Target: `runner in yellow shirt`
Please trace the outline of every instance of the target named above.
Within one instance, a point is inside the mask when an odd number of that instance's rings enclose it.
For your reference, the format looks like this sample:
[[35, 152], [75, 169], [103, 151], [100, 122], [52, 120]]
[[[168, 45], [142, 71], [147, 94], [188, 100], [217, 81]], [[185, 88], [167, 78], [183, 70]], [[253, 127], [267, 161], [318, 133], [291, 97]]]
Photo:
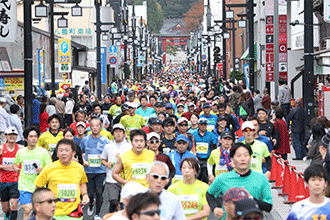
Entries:
[[[212, 183], [216, 177], [222, 173], [224, 173], [232, 170], [231, 164], [231, 160], [229, 154], [230, 149], [232, 144], [233, 144], [234, 139], [230, 131], [225, 131], [221, 133], [220, 140], [220, 146], [212, 151], [210, 156], [207, 162], [207, 168], [209, 177], [209, 181]], [[213, 174], [213, 167], [215, 164], [215, 171]]]
[[60, 119], [58, 115], [56, 114], [53, 115], [48, 118], [49, 130], [41, 135], [38, 140], [37, 146], [43, 147], [49, 151], [50, 155], [52, 155], [55, 149], [57, 143], [62, 139], [63, 139], [63, 133], [64, 132], [60, 131]]
[[85, 172], [83, 166], [76, 162], [71, 161], [75, 154], [75, 143], [71, 140], [67, 139], [63, 139], [56, 145], [56, 150], [59, 160], [52, 163], [45, 167], [35, 180], [36, 188], [40, 188], [48, 185], [48, 188], [52, 190], [57, 200], [55, 214], [54, 218], [57, 220], [83, 220], [83, 214], [80, 203], [83, 205], [87, 205], [90, 201], [87, 193], [87, 177]]
[[206, 197], [206, 193], [208, 189], [208, 185], [205, 183], [196, 179], [196, 176], [199, 170], [199, 166], [197, 160], [193, 158], [190, 157], [183, 159], [180, 165], [180, 168], [183, 175], [183, 180], [180, 181], [169, 187], [167, 190], [179, 196], [180, 199], [187, 218], [191, 217], [191, 219], [197, 219], [206, 220], [210, 212], [210, 208], [207, 202]]
[[133, 103], [128, 102], [129, 110], [129, 114], [124, 116], [120, 119], [120, 124], [121, 124], [125, 127], [127, 135], [129, 135], [132, 130], [136, 129], [140, 129], [144, 126], [146, 122], [143, 118], [142, 116], [135, 114], [136, 109], [137, 107], [137, 103], [135, 102], [131, 102]]
[[[155, 160], [155, 156], [154, 152], [149, 150], [145, 148], [146, 146], [146, 133], [142, 129], [138, 129], [134, 130], [130, 133], [131, 145], [132, 143], [132, 149], [121, 154], [120, 154], [118, 159], [113, 169], [112, 177], [119, 183], [124, 184], [128, 183], [130, 181], [134, 181], [139, 183], [148, 188], [148, 184], [146, 180], [146, 175], [148, 166]], [[124, 174], [122, 177], [120, 174], [122, 171]]]

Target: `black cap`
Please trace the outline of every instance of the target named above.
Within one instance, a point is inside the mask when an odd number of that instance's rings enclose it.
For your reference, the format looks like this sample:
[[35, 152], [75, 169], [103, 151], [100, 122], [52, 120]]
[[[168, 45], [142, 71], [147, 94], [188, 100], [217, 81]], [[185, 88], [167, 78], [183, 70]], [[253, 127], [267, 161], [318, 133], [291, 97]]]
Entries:
[[124, 111], [128, 110], [129, 108], [128, 104], [125, 103], [121, 105], [121, 110]]
[[219, 116], [218, 121], [225, 120], [227, 121], [227, 118], [224, 116]]
[[225, 131], [221, 133], [221, 138], [228, 138], [228, 137], [232, 139], [233, 141], [234, 139], [230, 131]]
[[235, 213], [239, 216], [245, 216], [251, 213], [259, 213], [262, 217], [262, 213], [256, 201], [248, 198], [249, 199], [244, 199], [236, 201], [235, 209]]
[[169, 117], [167, 118], [163, 121], [163, 127], [164, 127], [169, 124], [173, 124], [171, 125], [175, 126], [175, 123], [172, 118]]
[[268, 111], [264, 108], [258, 108], [257, 110], [257, 114], [259, 111], [263, 111], [266, 112], [268, 115]]
[[162, 121], [156, 118], [150, 123], [153, 124], [158, 124], [162, 125], [164, 123]]
[[17, 99], [24, 98], [24, 96], [23, 95], [19, 95], [18, 94]]
[[155, 105], [155, 107], [162, 107], [163, 106], [161, 102], [157, 102]]

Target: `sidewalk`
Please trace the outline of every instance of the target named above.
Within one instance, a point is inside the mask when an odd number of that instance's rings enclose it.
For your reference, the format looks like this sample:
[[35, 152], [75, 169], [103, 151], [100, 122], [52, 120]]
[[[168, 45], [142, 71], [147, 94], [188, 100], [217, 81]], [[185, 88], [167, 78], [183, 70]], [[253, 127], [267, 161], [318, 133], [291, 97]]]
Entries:
[[[284, 199], [288, 197], [284, 197], [278, 196], [281, 190], [276, 189], [272, 189], [273, 205], [273, 209], [271, 213], [275, 220], [286, 220], [288, 216], [289, 212], [291, 208], [291, 205], [285, 204], [284, 203]], [[300, 172], [304, 172], [304, 171], [308, 166], [307, 162], [306, 162], [302, 160], [296, 161], [298, 160], [293, 160], [291, 159], [295, 157], [295, 155], [294, 151], [291, 145], [291, 152], [288, 156], [288, 160], [290, 165], [292, 165], [296, 167], [298, 173]], [[276, 183], [271, 183], [272, 187]]]

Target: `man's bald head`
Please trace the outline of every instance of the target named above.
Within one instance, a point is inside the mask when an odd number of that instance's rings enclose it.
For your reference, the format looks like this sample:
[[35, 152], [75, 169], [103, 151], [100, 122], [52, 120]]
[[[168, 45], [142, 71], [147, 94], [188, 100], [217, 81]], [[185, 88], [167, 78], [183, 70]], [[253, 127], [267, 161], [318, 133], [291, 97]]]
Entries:
[[[39, 202], [43, 200], [44, 198], [44, 194], [48, 192], [53, 192], [48, 188], [40, 188], [36, 189], [34, 193], [32, 195], [31, 199], [32, 203], [32, 207], [34, 208], [34, 204]], [[35, 213], [35, 210], [34, 211]]]

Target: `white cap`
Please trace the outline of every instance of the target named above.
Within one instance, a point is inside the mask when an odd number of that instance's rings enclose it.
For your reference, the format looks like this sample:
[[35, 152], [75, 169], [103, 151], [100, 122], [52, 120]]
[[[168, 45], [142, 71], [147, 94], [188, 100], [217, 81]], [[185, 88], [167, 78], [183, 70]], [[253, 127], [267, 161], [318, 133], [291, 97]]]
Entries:
[[245, 121], [242, 125], [242, 130], [241, 128], [242, 131], [247, 128], [249, 128], [255, 130], [255, 128], [252, 122], [250, 121]]
[[204, 97], [203, 96], [200, 100], [201, 102], [204, 101], [206, 102], [208, 100]]
[[189, 122], [187, 118], [185, 117], [180, 117], [178, 121], [178, 125], [179, 124], [183, 122], [187, 122], [188, 123]]
[[7, 128], [5, 132], [5, 135], [14, 134], [18, 135], [18, 132], [15, 127], [10, 126], [10, 127]]
[[132, 108], [137, 108], [139, 104], [140, 103], [138, 103], [134, 101], [132, 102], [127, 102], [128, 106]]
[[160, 138], [159, 134], [155, 132], [152, 132], [147, 134], [147, 139], [148, 141], [152, 138], [154, 137], [158, 139], [160, 139]]
[[194, 106], [195, 108], [195, 104], [191, 102], [189, 104], [188, 102], [188, 107]]
[[144, 193], [149, 189], [136, 182], [133, 182], [133, 181], [125, 184], [122, 188], [121, 193], [121, 199], [128, 198], [137, 194], [142, 193]]
[[112, 129], [113, 132], [115, 129], [120, 129], [124, 131], [125, 132], [126, 132], [124, 126], [122, 124], [118, 123], [114, 125]]
[[184, 101], [186, 100], [186, 98], [182, 96], [181, 98], [180, 96], [180, 102], [181, 100]]
[[86, 123], [81, 121], [82, 122], [78, 122], [76, 125], [76, 127], [80, 126], [80, 125], [84, 127], [85, 129], [86, 127]]

